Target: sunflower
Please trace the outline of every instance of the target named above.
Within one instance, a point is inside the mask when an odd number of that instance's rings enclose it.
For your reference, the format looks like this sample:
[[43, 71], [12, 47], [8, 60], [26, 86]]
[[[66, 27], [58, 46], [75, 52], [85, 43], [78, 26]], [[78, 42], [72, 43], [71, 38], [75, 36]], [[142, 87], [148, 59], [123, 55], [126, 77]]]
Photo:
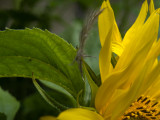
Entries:
[[[123, 39], [123, 41], [115, 20], [114, 13], [108, 1], [103, 1], [101, 8], [104, 11], [99, 15], [98, 22], [100, 39], [101, 45], [101, 49], [99, 57], [99, 64], [102, 84], [99, 88], [96, 94], [95, 103], [96, 112], [88, 109], [80, 108], [69, 109], [63, 112], [56, 118], [48, 116], [46, 117], [42, 117], [41, 120], [56, 120], [54, 119], [63, 120], [153, 120], [160, 120], [160, 108], [159, 104], [160, 96], [160, 62], [156, 59], [160, 53], [160, 40], [157, 40], [159, 25], [159, 17], [160, 9], [155, 10], [153, 0], [150, 1], [149, 9], [150, 15], [147, 19], [148, 5], [147, 0], [144, 1], [142, 6], [138, 17], [135, 22], [131, 27], [126, 33]], [[117, 62], [114, 67], [111, 63], [112, 53], [117, 54]]]

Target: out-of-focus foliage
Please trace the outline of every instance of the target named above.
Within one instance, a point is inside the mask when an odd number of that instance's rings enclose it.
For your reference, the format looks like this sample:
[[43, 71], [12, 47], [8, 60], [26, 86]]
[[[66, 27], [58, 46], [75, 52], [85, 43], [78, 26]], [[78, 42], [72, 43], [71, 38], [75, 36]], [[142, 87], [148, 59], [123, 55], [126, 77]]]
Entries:
[[[37, 27], [43, 29], [48, 29], [48, 30], [58, 34], [70, 43], [75, 47], [79, 45], [79, 34], [83, 25], [85, 20], [90, 12], [95, 9], [99, 8], [102, 0], [0, 0], [0, 30], [4, 30], [6, 27], [14, 29], [23, 29], [26, 27], [30, 28]], [[20, 101], [21, 105], [17, 115], [15, 116], [15, 120], [34, 120], [38, 119], [41, 115], [55, 115], [59, 114], [49, 105], [43, 100], [39, 94], [35, 93], [36, 91], [32, 83], [31, 79], [17, 78], [0, 78], [0, 86], [5, 89], [9, 90], [10, 93], [14, 96]], [[144, 0], [110, 0], [112, 6], [114, 10], [116, 19], [118, 23], [121, 32], [123, 37], [126, 31], [131, 25], [137, 17], [141, 4]], [[97, 24], [95, 23], [92, 30], [91, 30], [86, 43], [85, 48], [84, 54], [92, 57], [84, 57], [85, 60], [91, 67], [96, 73], [98, 76], [99, 72], [98, 59], [99, 59], [98, 55], [100, 50], [100, 46], [98, 34]], [[156, 6], [154, 7], [160, 6], [160, 0], [154, 0]], [[7, 114], [2, 114], [0, 110], [0, 118], [5, 119], [5, 115], [7, 116]]]
[[0, 119], [3, 120], [7, 120], [7, 118], [5, 114], [4, 113], [0, 113]]
[[17, 119], [24, 120], [38, 120], [39, 116], [51, 114], [57, 115], [58, 113], [58, 111], [52, 107], [43, 99], [39, 93], [33, 93], [35, 94], [31, 94], [31, 95], [26, 97], [22, 102], [21, 109], [19, 110], [19, 114], [16, 115]]
[[0, 114], [1, 112], [0, 117], [1, 115], [0, 119], [1, 118], [5, 120], [6, 117], [7, 119], [8, 120], [13, 120], [18, 110], [20, 105], [18, 101], [6, 91], [5, 91], [0, 88]]

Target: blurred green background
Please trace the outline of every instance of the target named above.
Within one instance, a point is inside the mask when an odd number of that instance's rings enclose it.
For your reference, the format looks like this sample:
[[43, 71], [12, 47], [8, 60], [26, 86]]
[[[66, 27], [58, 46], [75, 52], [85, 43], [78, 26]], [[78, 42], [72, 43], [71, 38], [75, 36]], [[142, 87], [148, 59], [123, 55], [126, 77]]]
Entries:
[[[53, 33], [57, 34], [73, 45], [74, 47], [78, 46], [79, 42], [79, 35], [82, 28], [85, 23], [86, 19], [88, 19], [89, 13], [99, 8], [103, 0], [0, 0], [0, 30], [5, 30], [5, 28], [18, 29], [30, 28], [37, 27], [43, 29], [47, 29]], [[57, 112], [53, 110], [51, 106], [45, 102], [41, 96], [37, 92], [33, 85], [32, 81], [30, 79], [20, 78], [1, 78], [0, 82], [0, 86], [4, 89], [9, 91], [20, 102], [21, 106], [14, 120], [38, 120], [39, 117], [45, 115], [57, 115]], [[125, 33], [135, 20], [142, 4], [143, 0], [110, 0], [112, 8], [113, 8], [118, 25], [123, 38]], [[97, 75], [99, 74], [98, 61], [98, 56], [100, 49], [100, 44], [98, 34], [97, 22], [95, 24], [90, 32], [84, 49], [86, 55], [93, 56], [91, 57], [85, 58], [86, 61]], [[156, 9], [160, 4], [160, 0], [154, 0]]]

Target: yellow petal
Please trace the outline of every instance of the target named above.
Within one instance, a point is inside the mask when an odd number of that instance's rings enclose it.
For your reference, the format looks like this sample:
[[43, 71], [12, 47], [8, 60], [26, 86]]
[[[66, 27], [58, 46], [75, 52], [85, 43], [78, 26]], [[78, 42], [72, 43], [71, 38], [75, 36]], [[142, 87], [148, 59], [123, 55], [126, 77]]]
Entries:
[[[120, 96], [118, 92], [117, 95], [118, 97], [116, 99], [112, 99], [112, 100], [108, 106], [107, 105], [107, 110], [104, 114], [105, 118], [111, 113], [112, 113], [111, 120], [114, 120], [119, 118], [126, 110], [131, 104], [133, 102], [149, 88], [153, 83], [157, 83], [159, 79], [160, 71], [160, 63], [153, 69], [151, 73], [148, 74], [148, 72], [152, 66], [153, 64], [152, 60], [150, 59], [144, 66], [144, 68], [139, 73], [139, 74], [135, 80], [135, 81], [132, 86], [128, 89], [121, 91], [121, 95]], [[152, 87], [152, 89], [155, 89], [153, 86]], [[155, 90], [152, 91], [156, 92]], [[122, 91], [123, 91], [123, 95], [122, 92]], [[156, 90], [158, 90], [157, 88]]]
[[101, 45], [103, 47], [105, 41], [108, 34], [112, 28], [113, 27], [114, 15], [113, 11], [110, 5], [109, 0], [105, 1], [104, 0], [101, 7], [101, 11], [103, 8], [103, 12], [99, 15], [98, 20], [99, 33]]
[[59, 120], [104, 120], [99, 114], [93, 111], [92, 111], [85, 109], [80, 108], [76, 108], [74, 109], [69, 109], [61, 113], [57, 118]]
[[108, 105], [112, 105], [110, 106], [114, 107], [114, 103], [109, 103], [112, 102], [114, 98], [115, 100], [114, 96], [113, 96], [117, 89], [121, 88], [122, 90], [122, 87], [120, 86], [124, 85], [127, 80], [132, 81], [138, 76], [135, 73], [134, 75], [135, 71], [140, 67], [138, 65], [134, 70], [131, 68], [134, 68], [137, 62], [138, 62], [137, 60], [135, 64], [134, 62], [130, 67], [128, 67], [123, 71], [117, 71], [116, 73], [112, 73], [104, 82], [100, 87], [98, 91], [96, 96], [95, 103], [96, 108], [100, 113], [101, 114], [106, 116], [110, 113], [110, 109], [109, 109]]
[[[120, 56], [123, 50], [122, 47], [122, 38], [117, 25], [116, 20], [115, 20], [113, 11], [110, 5], [109, 0], [106, 2], [105, 0], [102, 4], [101, 9], [104, 9], [104, 11], [100, 14], [98, 19], [99, 33], [101, 45], [103, 48], [104, 43], [106, 39], [106, 37], [109, 33], [110, 29], [112, 29], [112, 38], [113, 36], [112, 40], [113, 44], [112, 42], [113, 47], [112, 45], [112, 51], [118, 55], [119, 56]], [[114, 44], [116, 44], [116, 48], [115, 46]]]
[[141, 86], [145, 89], [147, 88], [154, 83], [154, 80], [156, 83], [158, 79], [159, 81], [159, 77], [156, 81], [156, 78], [153, 77], [156, 76], [160, 75], [160, 71], [159, 66], [160, 66], [160, 62], [159, 62], [155, 64], [155, 62], [157, 59], [158, 55], [160, 55], [160, 40], [159, 40], [154, 48], [151, 49], [154, 49], [150, 51], [152, 51], [152, 53], [147, 60], [147, 62], [151, 62], [149, 63], [153, 64], [152, 68], [150, 68], [150, 70], [148, 72], [149, 75], [147, 76], [145, 81], [143, 85]]
[[44, 116], [39, 119], [41, 120], [57, 120], [55, 117], [51, 116]]
[[122, 38], [120, 33], [116, 22], [114, 18], [114, 22], [112, 32], [113, 30], [112, 35], [112, 52], [113, 52], [119, 56], [121, 56], [121, 55], [123, 51]]
[[147, 96], [153, 97], [152, 98], [157, 100], [158, 102], [160, 99], [160, 88], [159, 90], [160, 82], [160, 76], [159, 76], [156, 81], [156, 83], [155, 81], [153, 85], [151, 85], [151, 86], [145, 93], [144, 95]]
[[[134, 32], [134, 34], [130, 34], [130, 39], [129, 37], [130, 41], [126, 47], [125, 48], [123, 52], [123, 53], [119, 59], [115, 68], [115, 70], [123, 69], [127, 67], [129, 63], [133, 60], [133, 58], [141, 49], [148, 44], [150, 44], [150, 45], [146, 51], [145, 55], [146, 55], [147, 55], [150, 49], [151, 46], [152, 48], [152, 45], [156, 39], [158, 35], [159, 21], [159, 17], [158, 10], [154, 12], [155, 13], [151, 15], [145, 23], [141, 26], [137, 32]], [[147, 56], [145, 56], [143, 56], [145, 57]]]
[[104, 1], [101, 8], [102, 10], [104, 7], [104, 11], [99, 16], [99, 21], [98, 19], [99, 27], [99, 31], [100, 37], [102, 48], [99, 55], [99, 65], [101, 76], [101, 77], [102, 83], [106, 77], [106, 76], [109, 72], [109, 71], [111, 68], [111, 63], [110, 65], [111, 57], [111, 49], [112, 35], [112, 31], [114, 19], [114, 14], [109, 2], [110, 1]]
[[110, 61], [111, 63], [111, 39], [112, 35], [111, 37], [112, 33], [112, 29], [106, 38], [108, 40], [106, 40], [104, 45], [101, 49], [99, 56], [99, 65], [101, 76], [102, 84], [106, 78], [106, 77], [108, 74], [111, 66]]
[[156, 59], [154, 61], [153, 68], [151, 70], [155, 67], [157, 66], [158, 62], [158, 58], [157, 58], [159, 54], [160, 54], [160, 40], [159, 38], [158, 43], [156, 39], [152, 46], [150, 51], [146, 59], [149, 60], [147, 59], [152, 59], [154, 56]]
[[91, 111], [87, 109], [77, 108], [71, 108], [73, 109], [69, 109], [61, 113], [60, 114], [57, 118], [56, 118], [52, 116], [45, 116], [40, 118], [40, 120], [104, 120], [99, 114], [94, 111]]
[[[131, 64], [135, 64], [136, 67], [132, 66], [134, 68], [130, 68], [133, 69], [138, 68], [136, 69], [134, 74], [138, 73], [141, 69], [144, 66], [142, 66], [149, 57], [148, 56], [148, 55], [153, 44], [158, 35], [159, 21], [159, 15], [156, 11], [154, 14], [152, 14], [146, 22], [138, 32], [133, 37], [133, 39], [137, 40], [135, 43], [134, 41], [127, 45], [129, 46], [126, 48], [125, 49], [121, 57], [120, 57], [114, 70], [117, 71], [120, 69], [124, 69], [130, 65]], [[134, 81], [126, 81], [123, 87], [129, 86], [128, 85]], [[141, 51], [143, 51], [143, 54], [142, 52], [140, 56], [139, 53]], [[131, 76], [134, 78], [135, 78], [135, 75]], [[156, 59], [152, 59], [155, 60], [152, 62], [155, 62]], [[155, 55], [155, 56], [157, 55], [153, 54], [151, 55]], [[142, 63], [139, 65], [137, 64]], [[133, 72], [132, 70], [131, 72]], [[133, 78], [132, 80], [134, 80]]]
[[[107, 77], [107, 78], [101, 86], [98, 91], [96, 97], [95, 101], [95, 105], [98, 111], [102, 114], [105, 115], [108, 108], [109, 107], [107, 107], [110, 101], [112, 101], [114, 92], [117, 90], [115, 89], [127, 89], [132, 82], [137, 78], [139, 74], [142, 70], [145, 64], [146, 58], [152, 45], [158, 34], [159, 22], [159, 14], [155, 13], [151, 15], [144, 25], [142, 27], [133, 37], [134, 40], [137, 40], [136, 43], [132, 40], [133, 42], [129, 44], [129, 45], [124, 51], [117, 64], [115, 69], [111, 75]], [[151, 62], [153, 63], [149, 66], [146, 67], [152, 67], [154, 62]], [[119, 106], [119, 109], [121, 109], [122, 106]], [[121, 112], [123, 111], [117, 111], [117, 113]], [[114, 111], [115, 116], [116, 116], [116, 112]], [[127, 97], [129, 96], [124, 96]]]
[[150, 2], [149, 9], [151, 15], [155, 9], [154, 7], [154, 3], [153, 0], [150, 0]]
[[120, 71], [116, 73], [113, 73], [109, 76], [108, 77], [103, 83], [100, 87], [98, 91], [97, 92], [95, 102], [95, 106], [98, 111], [99, 111], [99, 113], [103, 115], [104, 114], [106, 110], [108, 105], [112, 98], [112, 96], [120, 83], [117, 82], [117, 81], [125, 78], [126, 77], [121, 75], [125, 75], [122, 73], [126, 71]]
[[[155, 61], [158, 56], [160, 53], [160, 41], [156, 42], [153, 48], [152, 46], [149, 54], [149, 58], [148, 56], [147, 58], [144, 62], [145, 64], [141, 67], [143, 67], [141, 71], [140, 71], [136, 74], [136, 73], [134, 70], [135, 66], [133, 69], [131, 66], [132, 70], [132, 74], [135, 74], [135, 76], [138, 75], [135, 78], [133, 85], [131, 83], [131, 88], [120, 96], [114, 102], [113, 98], [111, 102], [107, 107], [107, 111], [104, 114], [104, 116], [108, 116], [111, 112], [112, 114], [113, 112], [111, 120], [114, 120], [121, 116], [131, 103], [142, 94], [153, 84], [158, 84], [160, 76], [160, 63], [156, 64], [156, 66], [155, 63]], [[150, 89], [148, 90], [152, 91], [152, 94], [149, 94], [157, 98], [158, 97], [160, 97], [160, 96], [159, 92], [156, 92], [158, 86], [156, 85], [153, 87], [152, 85], [152, 90]], [[146, 50], [145, 50], [149, 44], [144, 48], [143, 48], [139, 54], [137, 54], [137, 58], [143, 59], [144, 58], [142, 57]], [[126, 74], [131, 77], [127, 80], [130, 81], [129, 79], [133, 79], [132, 75], [126, 72], [123, 73]], [[139, 66], [143, 63], [136, 63], [136, 65]], [[140, 68], [138, 67], [137, 68], [136, 71]], [[132, 62], [134, 63], [136, 60]], [[155, 66], [154, 67], [154, 69], [153, 66], [154, 64]], [[129, 70], [130, 69], [126, 70], [129, 71]], [[122, 81], [122, 79], [119, 80]], [[154, 14], [156, 14], [155, 12]], [[140, 58], [141, 56], [142, 58]], [[154, 40], [154, 37], [153, 38]]]
[[130, 37], [135, 33], [133, 32], [137, 32], [140, 26], [141, 27], [142, 26], [146, 18], [148, 10], [148, 5], [147, 0], [145, 0], [143, 4], [140, 12], [138, 16], [138, 17], [135, 22], [127, 32], [125, 35], [124, 39], [123, 40], [123, 45], [126, 46], [127, 46], [130, 41], [131, 43], [131, 41]]
[[[128, 89], [123, 90], [125, 89], [117, 89], [113, 95], [112, 100], [107, 107], [107, 109], [106, 113], [103, 114], [105, 115], [103, 115], [105, 119], [109, 120], [107, 119], [111, 120], [113, 112], [113, 110], [116, 106], [116, 102], [118, 102], [119, 98], [120, 97], [125, 95], [123, 94], [126, 94], [128, 90]], [[125, 101], [125, 100], [124, 99], [124, 101]]]
[[116, 21], [114, 16], [114, 18], [113, 31], [113, 41], [116, 41], [121, 43], [122, 42], [122, 38], [118, 27]]
[[123, 52], [124, 48], [122, 42], [112, 41], [112, 52], [113, 52], [120, 57]]
[[[151, 82], [153, 82], [153, 85], [150, 85], [150, 89], [149, 87], [145, 93], [146, 96], [149, 96], [155, 98], [157, 100], [156, 98], [160, 96], [160, 88], [159, 90], [160, 82], [160, 74], [159, 77], [158, 76], [155, 80], [154, 78], [154, 82], [152, 81], [153, 79], [151, 79]], [[157, 73], [158, 72], [160, 71], [155, 71], [153, 71]], [[159, 68], [155, 69], [157, 70]], [[158, 65], [157, 64], [157, 66], [158, 66]]]
[[[150, 69], [152, 65], [149, 63], [147, 63], [144, 67], [144, 68], [140, 73], [139, 77], [137, 77], [137, 78], [130, 89], [129, 90], [129, 91], [125, 93], [127, 94], [124, 94], [118, 98], [116, 102], [112, 103], [115, 106], [113, 110], [114, 111], [112, 115], [112, 119], [110, 120], [114, 120], [121, 116], [131, 104], [134, 101], [148, 89], [152, 84], [154, 82], [158, 80], [157, 78], [158, 78], [160, 71], [160, 64], [148, 75], [146, 75], [148, 70], [146, 69]], [[148, 81], [148, 84], [145, 83]]]
[[102, 48], [100, 52], [99, 59], [99, 65], [101, 76], [102, 83], [103, 83], [109, 73], [112, 68], [111, 61], [111, 55], [112, 51], [119, 56], [121, 55], [123, 51], [122, 38], [115, 20], [113, 11], [110, 5], [109, 0], [102, 2], [101, 10], [102, 9], [104, 9], [102, 13], [99, 16], [98, 20], [99, 32], [100, 40]]

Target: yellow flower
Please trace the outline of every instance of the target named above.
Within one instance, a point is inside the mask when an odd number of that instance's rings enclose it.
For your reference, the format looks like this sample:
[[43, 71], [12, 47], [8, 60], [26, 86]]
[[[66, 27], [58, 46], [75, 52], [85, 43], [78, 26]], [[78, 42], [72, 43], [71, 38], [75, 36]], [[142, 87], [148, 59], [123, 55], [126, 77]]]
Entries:
[[[109, 1], [104, 1], [100, 9], [104, 9], [98, 20], [100, 40], [102, 46], [99, 57], [99, 64], [101, 76], [102, 84], [99, 89], [96, 96], [95, 101], [95, 105], [97, 112], [91, 111], [87, 109], [80, 108], [70, 109], [63, 112], [56, 118], [47, 116], [48, 117], [42, 117], [41, 120], [52, 120], [56, 119], [61, 120], [129, 120], [133, 119], [150, 120], [160, 120], [160, 108], [157, 101], [160, 101], [160, 62], [158, 62], [157, 58], [160, 53], [160, 40], [157, 40], [159, 25], [159, 17], [160, 9], [154, 9], [154, 5], [153, 0], [150, 1], [149, 12], [150, 10], [150, 15], [147, 20], [146, 18], [148, 11], [148, 5], [147, 0], [145, 0], [143, 4], [140, 12], [138, 17], [135, 22], [131, 27], [126, 33], [122, 41], [120, 33], [115, 20], [113, 11], [110, 5]], [[118, 56], [118, 60], [116, 65], [113, 69], [111, 62], [111, 55], [113, 51]]]

